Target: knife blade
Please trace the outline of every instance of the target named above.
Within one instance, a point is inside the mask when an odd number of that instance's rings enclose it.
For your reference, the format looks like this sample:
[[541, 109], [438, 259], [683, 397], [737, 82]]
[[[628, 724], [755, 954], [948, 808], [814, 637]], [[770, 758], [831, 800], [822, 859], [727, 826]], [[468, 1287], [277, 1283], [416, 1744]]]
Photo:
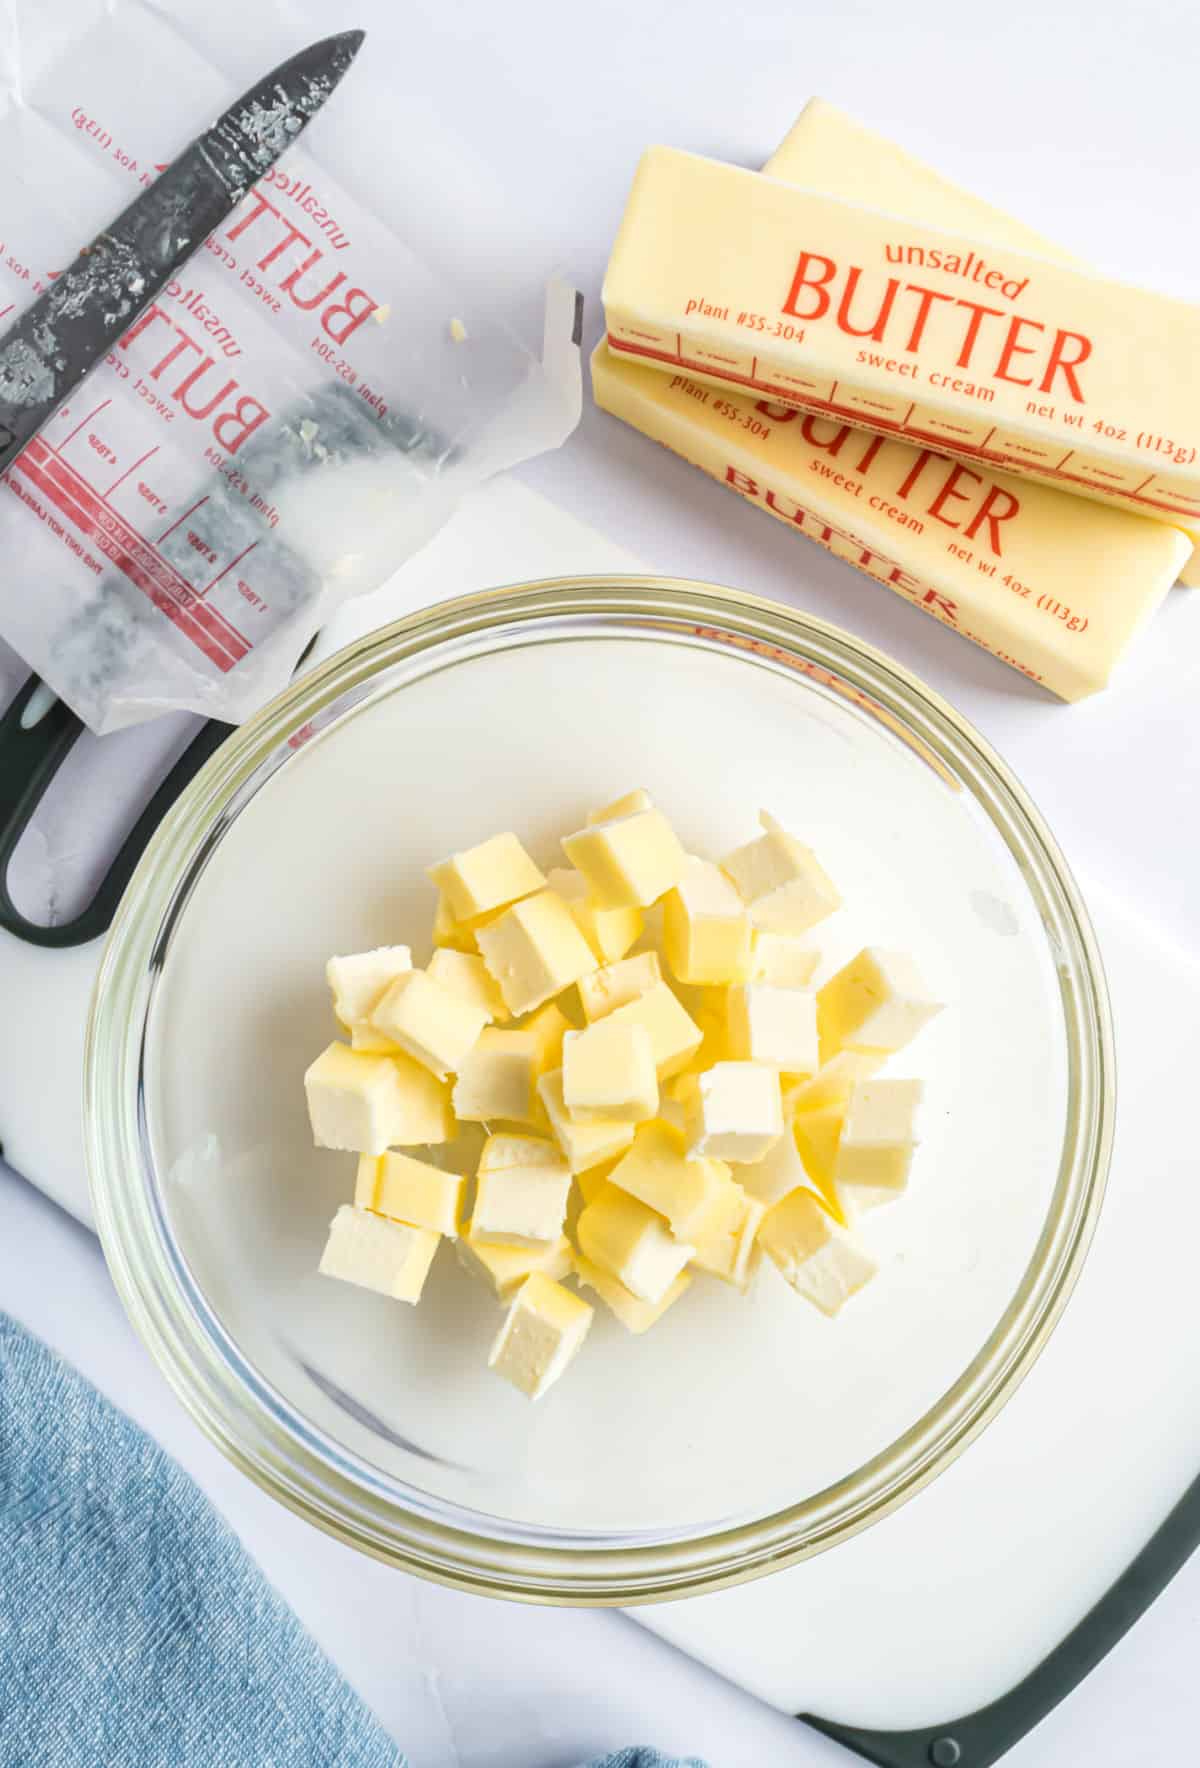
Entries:
[[243, 94], [104, 230], [0, 338], [0, 472], [4, 471], [185, 263], [295, 140], [340, 82], [365, 38], [363, 31], [348, 31], [323, 39], [292, 56]]

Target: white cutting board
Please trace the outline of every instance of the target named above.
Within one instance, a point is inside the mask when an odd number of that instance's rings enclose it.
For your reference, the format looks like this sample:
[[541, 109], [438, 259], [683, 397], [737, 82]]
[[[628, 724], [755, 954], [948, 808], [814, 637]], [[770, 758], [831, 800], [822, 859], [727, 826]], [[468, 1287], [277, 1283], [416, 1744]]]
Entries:
[[[1116, 1161], [1097, 1240], [1074, 1299], [1039, 1364], [1000, 1418], [939, 1481], [893, 1516], [830, 1554], [735, 1591], [634, 1612], [635, 1618], [787, 1712], [808, 1711], [859, 1725], [899, 1728], [954, 1718], [1003, 1692], [1050, 1649], [1109, 1585], [1200, 1468], [1200, 1362], [1194, 1357], [1200, 1307], [1193, 1271], [1200, 1234], [1200, 1172], [1189, 1120], [1195, 1049], [1200, 1048], [1200, 968], [1183, 952], [1165, 945], [1084, 878], [1114, 990], [1121, 1081]], [[88, 1221], [78, 1110], [84, 1017], [99, 947], [59, 953], [34, 950], [0, 933], [0, 1000], [20, 1006], [0, 1016], [0, 1135], [9, 1161], [81, 1218]], [[532, 577], [640, 568], [627, 553], [515, 482], [487, 486], [426, 549], [377, 594], [349, 606], [323, 638], [320, 656], [385, 620], [455, 594]]]

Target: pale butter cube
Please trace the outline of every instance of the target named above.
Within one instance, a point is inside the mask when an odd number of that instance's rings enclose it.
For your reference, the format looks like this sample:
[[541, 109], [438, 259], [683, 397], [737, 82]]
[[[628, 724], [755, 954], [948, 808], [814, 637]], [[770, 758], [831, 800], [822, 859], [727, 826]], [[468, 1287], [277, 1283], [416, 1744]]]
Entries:
[[689, 1065], [703, 1041], [704, 1033], [687, 1012], [667, 983], [659, 982], [644, 994], [616, 1009], [607, 1017], [615, 1022], [642, 1025], [649, 1034], [658, 1077], [661, 1082], [679, 1073]]
[[756, 926], [783, 934], [800, 935], [840, 907], [841, 897], [814, 855], [765, 811], [759, 815], [764, 834], [730, 854], [720, 864], [734, 883]]
[[399, 1046], [390, 1039], [374, 1029], [368, 1022], [359, 1021], [350, 1028], [350, 1046], [353, 1051], [371, 1054], [385, 1054], [394, 1056], [403, 1054]]
[[596, 968], [596, 958], [562, 898], [553, 891], [545, 890], [514, 905], [477, 933], [477, 943], [488, 969], [499, 986], [506, 1005], [514, 1015], [532, 1011]]
[[562, 1234], [571, 1184], [571, 1171], [559, 1148], [547, 1140], [530, 1136], [502, 1134], [489, 1137], [480, 1156], [472, 1229], [475, 1240], [494, 1239], [519, 1244], [555, 1244]]
[[399, 1223], [350, 1205], [343, 1205], [334, 1217], [319, 1266], [320, 1273], [414, 1305], [419, 1299], [441, 1236], [428, 1229]]
[[686, 866], [686, 854], [665, 816], [653, 807], [587, 827], [563, 839], [562, 846], [570, 862], [584, 875], [597, 902], [604, 908], [645, 907], [657, 901], [677, 884]]
[[466, 1185], [465, 1178], [420, 1159], [401, 1153], [388, 1152], [378, 1158], [360, 1156], [354, 1201], [356, 1206], [409, 1225], [426, 1228], [450, 1238], [456, 1237], [460, 1230]]
[[861, 1211], [895, 1199], [906, 1186], [913, 1156], [915, 1114], [923, 1093], [922, 1083], [914, 1080], [871, 1080], [857, 1087], [850, 1095], [837, 1150], [834, 1177], [840, 1197]]
[[738, 891], [717, 865], [691, 856], [678, 883], [664, 899], [664, 951], [670, 969], [679, 982], [690, 985], [732, 984], [745, 980], [751, 971], [752, 931], [750, 920]]
[[661, 968], [657, 952], [649, 951], [608, 964], [580, 979], [578, 986], [585, 1017], [591, 1023], [601, 1020], [622, 1006], [640, 999], [662, 982]]
[[630, 1334], [639, 1335], [652, 1327], [685, 1292], [691, 1284], [691, 1274], [685, 1268], [675, 1279], [656, 1303], [651, 1303], [637, 1297], [617, 1279], [579, 1253], [574, 1258], [575, 1273], [580, 1283], [595, 1292]]
[[539, 1272], [556, 1281], [571, 1274], [573, 1266], [572, 1247], [564, 1234], [557, 1241], [538, 1245], [523, 1246], [475, 1239], [473, 1219], [455, 1244], [460, 1263], [472, 1274], [486, 1281], [500, 1300], [508, 1300], [532, 1273]]
[[585, 1125], [609, 1121], [637, 1124], [654, 1117], [658, 1104], [658, 1084], [650, 1036], [642, 1025], [616, 1023], [610, 1018], [590, 1026], [584, 1031], [566, 1033], [563, 1047], [563, 1097], [572, 1121]]
[[563, 898], [581, 932], [591, 948], [598, 962], [611, 963], [624, 956], [637, 941], [644, 929], [644, 916], [641, 909], [636, 907], [604, 908], [588, 892], [587, 880], [572, 868], [554, 868], [547, 875], [548, 886]]
[[399, 975], [411, 970], [411, 949], [405, 945], [377, 948], [366, 952], [331, 957], [326, 964], [326, 979], [332, 995], [335, 1015], [348, 1030], [366, 1020], [383, 994]]
[[941, 1009], [941, 1004], [933, 1000], [913, 959], [904, 953], [866, 947], [818, 991], [818, 1019], [822, 1063], [826, 1063], [844, 1049], [893, 1052], [907, 1045]]
[[495, 909], [503, 907], [544, 888], [546, 878], [527, 853], [515, 834], [505, 831], [430, 868], [428, 874], [445, 897], [451, 913], [458, 922], [468, 922]]
[[453, 1110], [461, 1121], [483, 1123], [498, 1121], [529, 1123], [534, 1122], [535, 1086], [538, 1070], [538, 1039], [532, 1031], [488, 1026], [460, 1067], [452, 1095]]
[[[789, 1085], [785, 1090], [785, 1108], [796, 1113], [823, 1108], [829, 1105], [844, 1103], [857, 1085], [878, 1071], [886, 1059], [886, 1052], [863, 1052], [846, 1050], [824, 1062], [811, 1078]], [[820, 1024], [820, 1006], [818, 997], [818, 1031]]]
[[426, 968], [426, 974], [441, 986], [487, 1014], [488, 1023], [508, 1021], [510, 1015], [498, 986], [477, 951], [464, 952], [448, 947], [435, 949]]
[[611, 1181], [580, 1214], [576, 1230], [579, 1249], [585, 1257], [621, 1282], [634, 1296], [651, 1303], [660, 1302], [695, 1253], [694, 1245], [676, 1240], [663, 1218]]
[[692, 1264], [745, 1293], [749, 1288], [762, 1259], [756, 1237], [767, 1210], [765, 1202], [747, 1195], [740, 1186], [734, 1185], [738, 1201], [737, 1210], [719, 1230], [698, 1239]]
[[695, 1085], [686, 1101], [688, 1126], [687, 1137], [689, 1153], [695, 1157], [707, 1156], [748, 1165], [763, 1158], [784, 1132], [782, 1101], [778, 1072], [771, 1067], [752, 1062], [731, 1060], [720, 1063], [695, 1077]]
[[541, 1397], [560, 1376], [580, 1349], [595, 1313], [590, 1305], [541, 1272], [529, 1276], [513, 1297], [509, 1312], [489, 1353], [489, 1366], [534, 1401]]
[[817, 1003], [815, 994], [761, 983], [733, 986], [728, 991], [726, 1035], [729, 1055], [734, 1059], [771, 1064], [789, 1076], [811, 1077], [818, 1069]]
[[584, 1173], [621, 1154], [632, 1144], [635, 1128], [631, 1123], [611, 1122], [584, 1125], [573, 1122], [566, 1107], [563, 1090], [563, 1073], [561, 1067], [541, 1077], [538, 1082], [538, 1093], [550, 1123], [555, 1138], [573, 1174]]
[[395, 1062], [387, 1056], [355, 1052], [335, 1041], [307, 1069], [304, 1082], [313, 1137], [317, 1146], [369, 1154], [380, 1154], [397, 1140], [406, 1119], [400, 1077]]
[[732, 1168], [733, 1177], [749, 1195], [769, 1206], [800, 1186], [808, 1183], [809, 1179], [792, 1135], [786, 1132], [763, 1157], [755, 1163], [737, 1165]]
[[488, 1022], [487, 1014], [418, 969], [396, 979], [371, 1013], [370, 1023], [373, 1029], [390, 1039], [440, 1081], [457, 1072]]
[[636, 788], [601, 808], [589, 812], [586, 819], [588, 826], [611, 821], [653, 808], [653, 801], [650, 794], [644, 789]]
[[753, 933], [751, 967], [749, 980], [767, 983], [775, 987], [804, 989], [808, 985], [820, 961], [820, 954], [797, 937], [756, 927]]
[[878, 1266], [808, 1190], [799, 1188], [768, 1211], [758, 1231], [759, 1244], [788, 1283], [825, 1314], [831, 1317], [876, 1274]]
[[521, 1022], [518, 1029], [533, 1036], [536, 1043], [536, 1069], [539, 1076], [553, 1069], [561, 1067], [563, 1040], [566, 1032], [574, 1027], [555, 1002], [549, 1002]]
[[720, 1232], [738, 1212], [737, 1187], [732, 1184], [728, 1166], [718, 1159], [688, 1157], [682, 1136], [665, 1123], [655, 1121], [638, 1129], [629, 1152], [614, 1166], [609, 1181], [666, 1220], [676, 1238], [690, 1242]]
[[439, 890], [432, 931], [432, 943], [437, 948], [449, 948], [471, 953], [476, 950], [474, 933], [469, 924], [456, 920], [444, 893]]

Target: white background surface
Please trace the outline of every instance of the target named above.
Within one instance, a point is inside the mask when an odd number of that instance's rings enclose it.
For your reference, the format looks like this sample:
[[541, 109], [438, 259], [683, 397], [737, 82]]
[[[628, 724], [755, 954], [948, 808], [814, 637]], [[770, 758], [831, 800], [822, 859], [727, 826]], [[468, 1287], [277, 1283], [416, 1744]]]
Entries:
[[[818, 92], [1107, 269], [1183, 294], [1200, 295], [1200, 257], [1194, 215], [1194, 100], [1200, 16], [1182, 5], [1010, 5], [966, 10], [914, 0], [902, 9], [845, 2], [818, 13], [789, 4], [599, 5], [589, 11], [511, 0], [503, 7], [361, 0], [354, 15], [329, 5], [296, 7], [297, 40], [358, 21], [373, 30], [369, 52], [395, 67], [395, 129], [406, 131], [433, 210], [508, 277], [515, 263], [563, 264], [586, 289], [592, 340], [603, 264], [638, 152], [653, 139], [755, 165], [765, 158], [807, 96]], [[458, 1597], [388, 1573], [313, 1535], [234, 1475], [187, 1423], [122, 1319], [94, 1242], [18, 1180], [0, 1182], [0, 1298], [138, 1417], [192, 1470], [420, 1768], [557, 1768], [631, 1738], [706, 1754], [716, 1768], [837, 1762], [840, 1752], [739, 1693], [616, 1615], [539, 1613]], [[546, 495], [619, 538], [656, 570], [710, 578], [790, 602], [859, 631], [923, 676], [971, 716], [1016, 767], [1073, 860], [1185, 951], [1200, 951], [1197, 826], [1200, 592], [1176, 592], [1107, 695], [1063, 709], [981, 653], [601, 415], [589, 411], [569, 448], [524, 473]], [[1192, 1566], [1092, 1680], [1010, 1759], [1022, 1768], [1102, 1768], [1186, 1756], [1200, 1711], [1194, 1675], [1200, 1608], [1200, 1564]], [[430, 158], [425, 126], [432, 116], [461, 143], [449, 162]]]

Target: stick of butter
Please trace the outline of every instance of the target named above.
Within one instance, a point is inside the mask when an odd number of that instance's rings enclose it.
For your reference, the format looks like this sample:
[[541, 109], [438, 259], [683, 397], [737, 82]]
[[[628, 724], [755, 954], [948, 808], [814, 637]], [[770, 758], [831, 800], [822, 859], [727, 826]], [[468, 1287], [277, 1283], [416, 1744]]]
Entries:
[[[829, 196], [931, 224], [945, 230], [972, 233], [994, 244], [1012, 247], [1059, 263], [1080, 265], [1082, 260], [1016, 219], [946, 179], [890, 141], [869, 130], [822, 99], [810, 99], [788, 135], [762, 169], [770, 176], [821, 191]], [[1200, 587], [1200, 558], [1194, 555], [1182, 566], [1180, 582]], [[1188, 534], [1195, 546], [1197, 531]]]
[[1200, 307], [1027, 254], [848, 204], [729, 165], [659, 146], [643, 155], [603, 285], [611, 348], [699, 375], [717, 385], [740, 387], [1030, 475], [1164, 519], [1200, 520]]

